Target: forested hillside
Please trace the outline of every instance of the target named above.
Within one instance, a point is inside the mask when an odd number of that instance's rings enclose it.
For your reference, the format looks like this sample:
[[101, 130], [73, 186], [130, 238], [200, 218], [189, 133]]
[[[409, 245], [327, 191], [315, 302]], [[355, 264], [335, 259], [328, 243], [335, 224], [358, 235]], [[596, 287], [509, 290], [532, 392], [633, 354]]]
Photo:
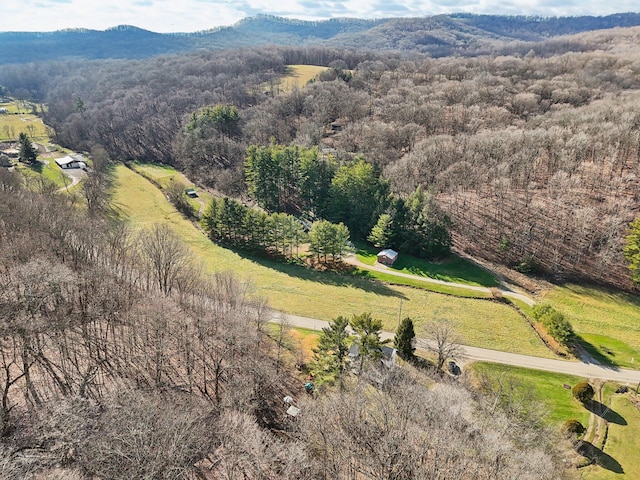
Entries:
[[[272, 317], [264, 302], [250, 295], [251, 287], [228, 274], [203, 276], [193, 264], [188, 248], [166, 224], [135, 232], [103, 212], [74, 208], [69, 197], [52, 193], [35, 193], [23, 187], [20, 174], [2, 169], [0, 173], [0, 378], [0, 471], [4, 480], [57, 479], [285, 479], [352, 478], [355, 471], [361, 478], [553, 479], [571, 475], [551, 452], [550, 434], [533, 402], [526, 401], [515, 407], [504, 400], [501, 390], [489, 391], [478, 397], [461, 385], [446, 383], [405, 367], [375, 372], [363, 369], [358, 379], [345, 373], [342, 389], [315, 398], [305, 393], [301, 376], [293, 367], [295, 351], [285, 332], [264, 323]], [[287, 414], [286, 395], [300, 408], [295, 417]], [[94, 174], [109, 182], [108, 164]]]
[[[4, 68], [0, 80], [16, 96], [45, 99], [49, 105], [44, 119], [55, 130], [55, 139], [65, 146], [88, 150], [95, 144], [103, 145], [114, 159], [162, 162], [181, 167], [195, 180], [235, 196], [245, 193], [244, 160], [249, 145], [294, 144], [318, 148], [341, 164], [360, 155], [382, 172], [398, 195], [408, 195], [419, 185], [437, 195], [440, 205], [453, 219], [454, 245], [476, 255], [528, 271], [545, 272], [558, 279], [579, 278], [632, 288], [621, 245], [629, 223], [638, 214], [640, 123], [636, 109], [640, 92], [640, 30], [634, 28], [583, 34], [541, 44], [545, 56], [532, 49], [524, 55], [432, 59], [427, 57], [320, 48], [275, 48], [222, 51], [138, 61], [65, 62]], [[330, 67], [316, 81], [301, 89], [280, 93], [277, 79], [286, 74], [287, 65], [307, 63]], [[187, 128], [203, 106], [233, 105], [238, 111], [237, 127], [229, 132], [210, 124]]]
[[231, 26], [216, 28], [202, 32], [161, 34], [123, 24], [103, 31], [84, 29], [72, 29], [53, 32], [0, 32], [0, 65], [70, 59], [141, 59], [163, 54], [267, 45], [295, 46], [312, 45], [383, 50], [417, 51], [435, 57], [453, 55], [474, 56], [480, 54], [499, 53], [512, 48], [507, 42], [521, 42], [520, 49], [529, 49], [536, 43], [551, 38], [588, 31], [640, 25], [640, 13], [621, 13], [602, 17], [585, 16], [575, 17], [540, 17], [456, 14], [416, 18], [365, 20], [350, 18], [337, 18], [324, 21], [306, 21], [263, 15], [246, 18]]

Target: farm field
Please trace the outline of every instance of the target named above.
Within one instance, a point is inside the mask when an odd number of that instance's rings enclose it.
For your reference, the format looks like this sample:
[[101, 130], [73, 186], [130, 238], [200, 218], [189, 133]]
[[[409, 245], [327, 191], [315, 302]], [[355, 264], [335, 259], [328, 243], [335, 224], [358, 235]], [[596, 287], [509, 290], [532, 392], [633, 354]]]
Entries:
[[395, 330], [399, 315], [413, 317], [420, 335], [420, 324], [435, 318], [446, 318], [452, 322], [466, 344], [544, 357], [553, 358], [553, 354], [546, 349], [523, 319], [512, 309], [499, 303], [483, 300], [458, 298], [409, 287], [390, 286], [364, 279], [312, 271], [293, 265], [277, 262], [264, 258], [256, 258], [215, 245], [199, 230], [175, 210], [156, 187], [147, 180], [124, 166], [118, 166], [115, 170], [116, 177], [115, 206], [135, 227], [142, 228], [158, 223], [165, 223], [174, 229], [191, 248], [205, 272], [230, 271], [253, 283], [257, 295], [267, 298], [273, 308], [292, 314], [328, 320], [340, 315], [348, 316], [368, 311], [383, 321], [386, 330]]
[[577, 334], [582, 337], [586, 349], [600, 361], [623, 367], [634, 368], [640, 368], [640, 298], [632, 295], [584, 286], [568, 284], [556, 287], [546, 294], [542, 300], [549, 303], [564, 314], [571, 323]]
[[[0, 141], [12, 141], [16, 140], [22, 131], [35, 141], [48, 141], [48, 135], [46, 127], [40, 118], [32, 114], [29, 109], [22, 106], [18, 106], [15, 102], [0, 105], [1, 108], [5, 108], [10, 112], [7, 114], [0, 114]], [[32, 128], [32, 132], [28, 129]]]

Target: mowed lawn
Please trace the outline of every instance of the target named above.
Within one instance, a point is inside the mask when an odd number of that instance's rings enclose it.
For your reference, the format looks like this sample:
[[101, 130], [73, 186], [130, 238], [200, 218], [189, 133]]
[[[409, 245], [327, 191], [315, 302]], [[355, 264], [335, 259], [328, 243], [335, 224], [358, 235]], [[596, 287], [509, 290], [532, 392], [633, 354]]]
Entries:
[[602, 462], [602, 466], [590, 466], [581, 470], [584, 479], [591, 480], [613, 480], [623, 478], [631, 480], [640, 478], [640, 410], [633, 405], [629, 399], [629, 394], [622, 395], [618, 394], [611, 394], [606, 400], [607, 405], [617, 414], [616, 418], [622, 418], [617, 422], [609, 422], [607, 439], [604, 449], [605, 456]]
[[596, 349], [600, 359], [623, 367], [640, 368], [640, 297], [628, 294], [596, 288], [568, 284], [563, 286], [556, 287], [545, 295], [543, 302], [548, 302], [564, 314], [572, 324], [577, 334], [583, 337], [589, 347]]
[[[428, 261], [401, 252], [393, 266], [389, 267], [389, 273], [398, 272], [445, 281], [485, 287], [494, 287], [500, 284], [491, 273], [467, 260], [454, 254], [439, 261]], [[377, 261], [377, 254], [380, 249], [360, 243], [356, 252], [358, 260], [367, 265], [374, 266]]]
[[272, 308], [293, 314], [327, 320], [343, 315], [349, 316], [367, 311], [383, 321], [386, 330], [396, 329], [399, 315], [413, 317], [420, 335], [420, 325], [437, 318], [445, 318], [454, 323], [465, 344], [545, 357], [553, 357], [522, 318], [512, 308], [488, 300], [463, 299], [408, 287], [390, 286], [364, 279], [307, 270], [301, 267], [249, 256], [215, 245], [198, 229], [175, 210], [156, 187], [147, 180], [122, 165], [115, 169], [116, 176], [115, 205], [135, 227], [143, 228], [159, 223], [165, 223], [174, 229], [192, 249], [195, 258], [205, 272], [230, 271], [255, 284], [255, 293], [268, 299]]
[[571, 390], [564, 388], [564, 384], [572, 386], [584, 380], [580, 377], [537, 370], [485, 362], [476, 362], [472, 367], [474, 374], [486, 374], [493, 378], [507, 377], [529, 392], [530, 398], [543, 405], [547, 422], [556, 427], [561, 427], [566, 420], [573, 419], [579, 420], [586, 428], [589, 420], [589, 411], [573, 398]]

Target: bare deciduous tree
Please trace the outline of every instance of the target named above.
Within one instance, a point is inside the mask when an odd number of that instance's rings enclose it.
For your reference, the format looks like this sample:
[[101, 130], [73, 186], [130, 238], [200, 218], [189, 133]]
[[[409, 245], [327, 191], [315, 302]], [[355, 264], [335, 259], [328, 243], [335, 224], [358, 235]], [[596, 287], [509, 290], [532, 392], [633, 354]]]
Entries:
[[420, 345], [437, 356], [436, 369], [441, 370], [447, 359], [458, 359], [463, 357], [464, 350], [460, 342], [460, 338], [449, 321], [443, 319], [439, 319], [425, 325], [424, 330], [425, 335], [428, 341]]
[[143, 256], [148, 266], [153, 279], [160, 291], [165, 295], [169, 295], [179, 280], [181, 276], [189, 274], [190, 263], [188, 246], [166, 225], [157, 225], [142, 232], [140, 236], [140, 243]]

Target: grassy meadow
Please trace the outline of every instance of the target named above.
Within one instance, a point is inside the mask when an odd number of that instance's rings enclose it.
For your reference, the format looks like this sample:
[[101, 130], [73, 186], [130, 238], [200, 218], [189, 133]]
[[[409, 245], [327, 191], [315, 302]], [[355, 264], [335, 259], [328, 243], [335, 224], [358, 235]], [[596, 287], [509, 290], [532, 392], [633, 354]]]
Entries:
[[[0, 114], [0, 141], [16, 141], [20, 133], [25, 133], [31, 138], [37, 141], [48, 141], [48, 133], [46, 127], [40, 118], [31, 113], [31, 109], [20, 106], [15, 102], [1, 104], [0, 108], [5, 108], [10, 112], [6, 114]], [[33, 136], [28, 128], [30, 125], [33, 129]]]
[[[398, 272], [445, 281], [485, 287], [493, 287], [498, 285], [497, 279], [489, 272], [463, 258], [453, 255], [448, 258], [438, 261], [429, 261], [405, 254], [400, 254], [393, 266], [389, 267], [390, 273]], [[358, 259], [363, 263], [371, 266], [376, 264], [378, 249], [359, 243], [356, 254]]]
[[505, 376], [513, 380], [515, 384], [520, 385], [529, 390], [530, 397], [538, 403], [542, 405], [545, 411], [547, 423], [560, 428], [566, 420], [577, 419], [586, 427], [589, 420], [589, 411], [576, 400], [572, 396], [571, 390], [565, 389], [563, 385], [574, 385], [584, 380], [580, 377], [569, 375], [498, 364], [483, 362], [477, 362], [472, 365], [473, 374], [487, 374], [491, 376]]
[[583, 346], [599, 360], [617, 366], [633, 368], [640, 368], [640, 297], [598, 288], [568, 284], [556, 287], [545, 295], [542, 301], [547, 302], [563, 313], [572, 324]]
[[205, 191], [203, 191], [197, 187], [182, 173], [167, 165], [150, 164], [146, 164], [134, 162], [131, 167], [137, 172], [154, 181], [164, 189], [173, 181], [177, 181], [183, 184], [188, 188], [194, 188], [197, 192], [199, 198], [189, 198], [190, 203], [196, 212], [204, 210], [211, 200], [212, 195]]
[[142, 228], [163, 222], [175, 230], [192, 249], [195, 259], [205, 272], [230, 271], [253, 283], [257, 295], [267, 298], [273, 308], [292, 314], [327, 320], [343, 315], [349, 316], [368, 311], [383, 321], [386, 330], [396, 329], [399, 315], [412, 317], [417, 325], [417, 333], [420, 334], [420, 325], [435, 318], [447, 318], [455, 325], [463, 340], [467, 344], [544, 357], [553, 357], [522, 318], [513, 309], [501, 304], [485, 300], [459, 298], [414, 288], [388, 285], [362, 278], [312, 271], [293, 265], [232, 251], [214, 244], [197, 228], [178, 213], [152, 183], [124, 166], [118, 166], [115, 170], [116, 175], [115, 206], [135, 227]]
[[301, 88], [307, 84], [311, 80], [315, 78], [318, 74], [327, 69], [327, 67], [310, 65], [289, 65], [285, 76], [281, 80], [279, 86], [280, 93], [290, 91], [296, 88]]

